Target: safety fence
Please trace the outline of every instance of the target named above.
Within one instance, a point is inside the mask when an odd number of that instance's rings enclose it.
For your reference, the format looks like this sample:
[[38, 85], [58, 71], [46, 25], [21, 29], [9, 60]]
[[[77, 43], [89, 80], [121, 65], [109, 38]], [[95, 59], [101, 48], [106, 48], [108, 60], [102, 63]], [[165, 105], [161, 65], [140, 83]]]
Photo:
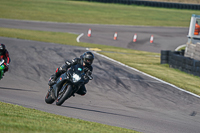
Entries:
[[184, 51], [171, 51], [165, 50], [167, 51], [162, 50], [161, 53], [161, 64], [170, 64], [168, 65], [172, 68], [178, 69], [184, 72], [195, 75], [195, 76], [199, 76], [200, 78], [200, 62], [199, 60], [195, 60], [191, 58], [187, 57], [184, 57]]
[[192, 4], [178, 3], [162, 2], [151, 1], [139, 0], [76, 0], [79, 1], [86, 1], [95, 2], [110, 3], [116, 3], [125, 4], [132, 5], [130, 4], [139, 5], [147, 6], [158, 7], [170, 8], [183, 9], [199, 10], [200, 10], [200, 4]]

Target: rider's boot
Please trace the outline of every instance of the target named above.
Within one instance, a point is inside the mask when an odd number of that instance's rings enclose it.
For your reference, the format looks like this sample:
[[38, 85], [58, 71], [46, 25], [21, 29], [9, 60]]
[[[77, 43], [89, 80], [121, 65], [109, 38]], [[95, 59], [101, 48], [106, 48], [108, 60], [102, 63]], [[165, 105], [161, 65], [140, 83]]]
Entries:
[[53, 86], [56, 82], [56, 77], [53, 77], [53, 78], [49, 80], [48, 84], [49, 86]]
[[52, 77], [50, 77], [48, 85], [51, 86], [55, 84], [56, 83], [56, 79], [63, 73], [63, 71], [59, 71], [54, 74], [50, 76]]

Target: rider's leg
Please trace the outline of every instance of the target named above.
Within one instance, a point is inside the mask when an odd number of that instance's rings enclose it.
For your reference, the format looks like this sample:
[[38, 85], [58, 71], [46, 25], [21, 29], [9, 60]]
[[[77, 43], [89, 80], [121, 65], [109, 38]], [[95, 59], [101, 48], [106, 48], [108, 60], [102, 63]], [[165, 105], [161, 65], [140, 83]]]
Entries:
[[66, 71], [59, 70], [54, 74], [50, 76], [52, 77], [50, 77], [48, 85], [51, 86], [55, 84], [58, 77]]
[[85, 85], [82, 85], [78, 91], [76, 93], [83, 96], [87, 93], [87, 91], [85, 87]]

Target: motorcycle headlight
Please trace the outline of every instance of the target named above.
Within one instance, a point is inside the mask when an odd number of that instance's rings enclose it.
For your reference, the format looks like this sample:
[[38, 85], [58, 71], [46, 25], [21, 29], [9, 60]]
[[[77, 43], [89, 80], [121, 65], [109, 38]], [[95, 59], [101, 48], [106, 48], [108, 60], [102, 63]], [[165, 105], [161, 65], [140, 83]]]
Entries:
[[79, 75], [75, 74], [73, 74], [72, 80], [74, 83], [79, 81], [81, 78]]

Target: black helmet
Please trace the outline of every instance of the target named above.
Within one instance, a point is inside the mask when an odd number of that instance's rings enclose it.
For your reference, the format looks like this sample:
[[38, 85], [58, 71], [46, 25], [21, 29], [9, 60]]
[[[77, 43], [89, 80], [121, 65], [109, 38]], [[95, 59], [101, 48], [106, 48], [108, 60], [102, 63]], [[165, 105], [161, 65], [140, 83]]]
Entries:
[[82, 61], [87, 65], [91, 65], [93, 63], [94, 57], [93, 53], [88, 51], [89, 52], [85, 52], [81, 57]]
[[0, 44], [0, 55], [2, 55], [4, 53], [5, 49], [5, 45], [4, 44]]

